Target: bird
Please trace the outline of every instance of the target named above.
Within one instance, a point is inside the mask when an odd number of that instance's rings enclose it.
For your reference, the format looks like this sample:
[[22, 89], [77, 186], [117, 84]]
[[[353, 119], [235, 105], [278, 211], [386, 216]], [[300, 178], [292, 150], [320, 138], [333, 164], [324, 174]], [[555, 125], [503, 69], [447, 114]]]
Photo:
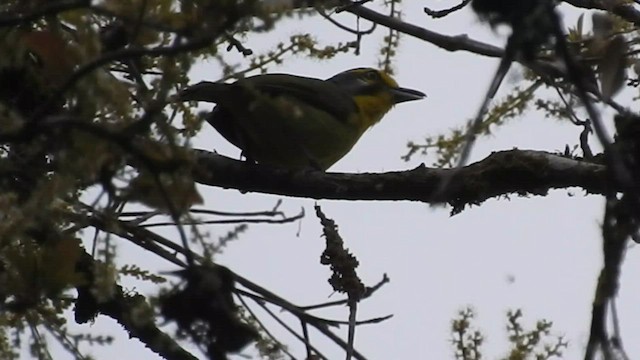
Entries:
[[427, 96], [421, 91], [400, 87], [394, 79], [383, 71], [371, 68], [356, 68], [341, 72], [325, 80], [288, 74], [268, 73], [244, 78], [231, 83], [205, 81], [186, 87], [177, 94], [178, 101], [195, 101], [216, 103], [216, 107], [204, 117], [224, 138], [241, 150], [244, 157], [250, 161], [292, 170], [311, 169], [325, 171], [349, 152], [367, 129], [377, 124], [395, 104], [422, 99]]

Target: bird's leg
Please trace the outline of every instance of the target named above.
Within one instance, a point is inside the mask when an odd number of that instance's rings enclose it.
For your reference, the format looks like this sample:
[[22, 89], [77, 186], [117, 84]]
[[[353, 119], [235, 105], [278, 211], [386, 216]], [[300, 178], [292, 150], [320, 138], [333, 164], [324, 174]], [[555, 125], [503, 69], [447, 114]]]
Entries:
[[241, 151], [241, 156], [242, 158], [243, 156], [247, 163], [248, 162], [252, 164], [256, 164], [257, 163], [255, 159], [250, 155], [250, 152], [245, 149]]
[[252, 164], [256, 164], [257, 162], [253, 156], [252, 155], [252, 151], [250, 148], [250, 142], [246, 140], [247, 136], [244, 132], [239, 129], [236, 130], [236, 135], [239, 140], [239, 144], [238, 144], [241, 150], [241, 158], [244, 157], [246, 161]]
[[308, 159], [310, 168], [317, 171], [324, 171], [322, 167], [318, 162], [318, 161], [312, 158], [307, 154]]
[[284, 129], [285, 133], [289, 134], [292, 143], [299, 149], [300, 153], [304, 155], [308, 162], [308, 168], [312, 170], [320, 171], [324, 171], [321, 165], [318, 161], [308, 150], [304, 145], [304, 141], [298, 141], [301, 139], [296, 138], [295, 134], [291, 134], [287, 129]]
[[309, 152], [300, 142], [296, 142], [297, 146], [298, 147], [299, 147], [301, 152], [307, 160], [308, 162], [308, 168], [312, 170], [320, 171], [324, 171], [321, 165], [320, 164]]

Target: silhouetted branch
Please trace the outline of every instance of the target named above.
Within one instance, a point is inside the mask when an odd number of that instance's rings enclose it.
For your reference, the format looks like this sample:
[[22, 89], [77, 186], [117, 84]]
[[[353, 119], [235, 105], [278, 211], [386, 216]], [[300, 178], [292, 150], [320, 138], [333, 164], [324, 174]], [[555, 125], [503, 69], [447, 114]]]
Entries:
[[[106, 217], [97, 212], [87, 219], [78, 214], [66, 213], [67, 218], [77, 221], [83, 221], [103, 231], [114, 234], [130, 241], [134, 244], [159, 256], [180, 267], [186, 267], [186, 263], [177, 258], [177, 254], [185, 255], [190, 251], [162, 236], [128, 222]], [[340, 326], [343, 322], [318, 317], [310, 314], [287, 300], [259, 285], [237, 274], [232, 273], [233, 279], [237, 283], [250, 291], [235, 288], [235, 293], [241, 296], [246, 296], [260, 304], [266, 302], [280, 307], [315, 328], [338, 346], [346, 350], [349, 347], [347, 343], [329, 329], [330, 326]], [[363, 324], [375, 323], [386, 319], [388, 317], [381, 317], [363, 322]], [[198, 262], [204, 261], [202, 257], [192, 252], [193, 259]], [[366, 358], [354, 349], [354, 357], [362, 360]], [[168, 247], [171, 251], [164, 248]], [[372, 289], [377, 288], [379, 284]]]
[[[259, 223], [268, 224], [284, 224], [294, 222], [303, 218], [304, 216], [304, 211], [302, 211], [298, 214], [290, 217], [286, 217], [279, 219], [258, 218], [258, 219], [243, 218], [223, 220], [203, 220], [181, 221], [181, 224], [186, 225], [204, 225], [237, 224], [255, 224]], [[142, 224], [139, 226], [146, 228], [162, 226], [176, 226], [175, 222], [168, 222], [161, 222]]]
[[604, 10], [612, 13], [632, 23], [637, 26], [640, 26], [640, 11], [634, 7], [634, 5], [627, 2], [614, 2], [599, 0], [564, 0], [564, 2], [570, 4], [575, 7], [596, 10]]
[[28, 22], [33, 21], [45, 16], [54, 15], [66, 11], [90, 7], [92, 1], [88, 0], [76, 0], [74, 1], [54, 1], [38, 4], [38, 7], [26, 13], [22, 13], [15, 9], [4, 10], [4, 13], [0, 15], [0, 27], [5, 27], [19, 25]]
[[151, 350], [166, 359], [185, 360], [196, 360], [197, 358], [183, 348], [170, 336], [164, 333], [155, 325], [153, 311], [143, 295], [126, 293], [121, 287], [114, 283], [110, 299], [97, 299], [92, 290], [94, 278], [94, 270], [97, 265], [94, 259], [89, 254], [85, 254], [77, 265], [78, 270], [86, 275], [90, 283], [78, 287], [78, 296], [75, 309], [76, 322], [83, 323], [88, 321], [100, 314], [106, 315], [112, 318], [125, 328], [130, 337], [139, 339], [143, 343]]
[[412, 170], [372, 174], [325, 173], [311, 170], [294, 173], [285, 170], [250, 164], [227, 158], [211, 152], [196, 150], [197, 163], [195, 167], [194, 180], [202, 184], [248, 191], [318, 199], [365, 200], [405, 200], [432, 203], [448, 203], [458, 210], [469, 204], [478, 204], [490, 198], [511, 194], [528, 195], [545, 195], [549, 190], [573, 187], [579, 187], [591, 194], [604, 194], [607, 188], [606, 166], [540, 151], [526, 150], [513, 150], [496, 152], [482, 160], [459, 169], [445, 192], [436, 197], [439, 184], [455, 170], [431, 168], [422, 165]]
[[439, 18], [444, 17], [450, 14], [463, 8], [472, 1], [470, 0], [463, 0], [461, 3], [450, 8], [442, 10], [433, 10], [427, 7], [424, 8], [424, 12], [428, 15], [434, 18]]

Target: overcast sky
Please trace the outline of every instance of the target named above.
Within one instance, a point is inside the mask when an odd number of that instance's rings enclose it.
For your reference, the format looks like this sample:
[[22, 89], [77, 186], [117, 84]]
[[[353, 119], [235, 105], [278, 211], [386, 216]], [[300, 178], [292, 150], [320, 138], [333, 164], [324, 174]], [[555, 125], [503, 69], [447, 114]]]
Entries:
[[[602, 263], [600, 229], [603, 200], [595, 196], [586, 197], [580, 189], [554, 191], [547, 197], [495, 199], [450, 218], [448, 208], [435, 208], [416, 202], [318, 201], [326, 215], [336, 221], [345, 243], [361, 262], [358, 272], [367, 285], [374, 285], [386, 272], [392, 281], [359, 306], [359, 320], [393, 314], [392, 320], [357, 328], [356, 348], [370, 359], [453, 359], [449, 323], [459, 310], [471, 304], [478, 314], [477, 325], [487, 337], [484, 354], [489, 360], [506, 354], [506, 310], [522, 308], [527, 326], [542, 318], [554, 320], [554, 334], [564, 335], [570, 343], [567, 359], [581, 358], [587, 340], [594, 287]], [[429, 95], [425, 100], [401, 104], [361, 139], [352, 152], [330, 170], [342, 172], [379, 172], [414, 168], [422, 162], [431, 165], [433, 157], [416, 157], [408, 164], [401, 160], [407, 140], [419, 141], [427, 134], [438, 134], [460, 125], [475, 114], [499, 60], [461, 52], [448, 52], [422, 41], [403, 36], [396, 61], [397, 80], [401, 86], [419, 89]], [[240, 240], [232, 243], [217, 260], [240, 274], [301, 305], [314, 304], [337, 298], [327, 281], [331, 271], [318, 262], [325, 243], [313, 211], [314, 201], [201, 187], [207, 208], [231, 211], [265, 210], [283, 199], [282, 209], [293, 216], [303, 207], [308, 215], [301, 222], [284, 225], [253, 225]], [[493, 151], [516, 148], [555, 151], [576, 143], [581, 129], [529, 112], [496, 132], [491, 138], [480, 140], [472, 152], [472, 160], [482, 159]], [[408, 1], [402, 4], [406, 21], [449, 35], [467, 34], [473, 38], [501, 46], [505, 40], [490, 31], [466, 10], [437, 21], [423, 14], [422, 7], [444, 8], [458, 2], [445, 1]], [[300, 58], [290, 59], [272, 71], [325, 78], [352, 67], [374, 66], [385, 30], [381, 26], [375, 36], [363, 38], [361, 56], [344, 55], [327, 62]], [[630, 277], [640, 269], [635, 248], [628, 252], [622, 278], [619, 306], [624, 344], [631, 358], [640, 358], [640, 343], [635, 337], [640, 331], [640, 285]], [[294, 34], [313, 31], [320, 42], [353, 39], [320, 18], [285, 22], [272, 33], [247, 39], [245, 46], [259, 52]], [[112, 359], [115, 351], [142, 359], [155, 359], [150, 352], [129, 341], [112, 320], [101, 317], [93, 327], [121, 338], [116, 347], [94, 352], [98, 359]], [[194, 146], [237, 158], [240, 153], [208, 127], [196, 140]], [[216, 63], [199, 64], [192, 76], [193, 82], [216, 79], [221, 75]], [[142, 251], [122, 244], [123, 262], [140, 262]], [[296, 356], [304, 358], [304, 346], [289, 336], [282, 337]], [[319, 314], [346, 320], [346, 309]], [[326, 351], [333, 360], [345, 357], [337, 348]], [[133, 281], [128, 286], [146, 292], [153, 288]], [[214, 236], [223, 234], [228, 228], [208, 227]], [[148, 267], [174, 270], [158, 260]], [[338, 18], [354, 25], [353, 16], [345, 14]], [[275, 334], [286, 334], [275, 324], [271, 327]], [[519, 79], [516, 72], [508, 77], [513, 81]], [[575, 12], [566, 22], [575, 21]]]

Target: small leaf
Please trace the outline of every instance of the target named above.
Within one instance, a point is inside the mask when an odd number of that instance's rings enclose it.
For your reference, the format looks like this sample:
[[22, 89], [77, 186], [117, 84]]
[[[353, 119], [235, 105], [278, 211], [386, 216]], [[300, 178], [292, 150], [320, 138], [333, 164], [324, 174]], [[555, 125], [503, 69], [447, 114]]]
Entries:
[[577, 34], [581, 39], [583, 34], [583, 29], [584, 13], [582, 13], [579, 17], [577, 22], [576, 31]]
[[613, 21], [611, 17], [605, 12], [594, 12], [592, 16], [593, 30], [594, 37], [601, 39], [608, 37], [611, 33], [613, 29]]
[[633, 69], [636, 75], [640, 77], [640, 59], [634, 59], [633, 64]]
[[628, 46], [623, 36], [619, 35], [613, 38], [607, 43], [606, 50], [599, 62], [598, 68], [600, 77], [601, 92], [604, 100], [609, 100], [623, 87], [626, 74], [626, 54], [628, 50]]

